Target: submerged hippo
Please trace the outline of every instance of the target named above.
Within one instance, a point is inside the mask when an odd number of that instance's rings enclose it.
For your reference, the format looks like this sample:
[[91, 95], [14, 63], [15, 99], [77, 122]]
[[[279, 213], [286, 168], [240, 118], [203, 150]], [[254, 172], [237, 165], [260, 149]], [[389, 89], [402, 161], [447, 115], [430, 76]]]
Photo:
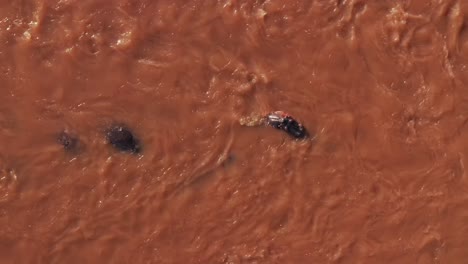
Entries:
[[58, 144], [62, 145], [65, 150], [69, 151], [73, 151], [78, 149], [79, 141], [78, 137], [76, 135], [65, 130], [58, 134], [57, 139]]
[[117, 149], [121, 151], [126, 152], [136, 153], [140, 152], [140, 146], [139, 141], [133, 134], [129, 129], [124, 126], [120, 125], [115, 125], [111, 127], [106, 131], [106, 138], [109, 144], [110, 144]]

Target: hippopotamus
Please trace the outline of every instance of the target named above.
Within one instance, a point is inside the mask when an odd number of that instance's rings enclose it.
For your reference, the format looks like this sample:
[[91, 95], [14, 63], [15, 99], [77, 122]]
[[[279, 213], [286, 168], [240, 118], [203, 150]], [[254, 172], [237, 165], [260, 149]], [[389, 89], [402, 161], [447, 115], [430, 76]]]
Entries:
[[64, 130], [57, 135], [57, 142], [61, 145], [62, 145], [65, 150], [69, 151], [73, 151], [77, 149], [79, 144], [79, 140], [77, 136], [76, 135], [65, 130]]
[[123, 152], [127, 152], [136, 153], [140, 152], [140, 146], [139, 141], [133, 134], [129, 129], [122, 125], [114, 125], [107, 129], [106, 134], [106, 138], [109, 144], [110, 144], [115, 148]]

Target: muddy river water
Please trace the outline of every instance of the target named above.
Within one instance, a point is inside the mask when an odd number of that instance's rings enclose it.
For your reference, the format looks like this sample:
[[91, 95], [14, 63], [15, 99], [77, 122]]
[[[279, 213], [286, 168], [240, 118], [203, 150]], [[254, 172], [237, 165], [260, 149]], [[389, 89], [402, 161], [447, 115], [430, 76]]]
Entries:
[[[0, 263], [331, 263], [466, 263], [468, 256], [468, 92], [468, 1], [459, 0], [204, 0], [169, 1], [165, 0], [0, 0]], [[305, 139], [296, 139], [258, 122], [266, 113], [283, 110], [301, 122], [310, 135]], [[123, 151], [111, 143], [109, 128], [121, 125], [130, 131], [123, 136], [139, 143]]]

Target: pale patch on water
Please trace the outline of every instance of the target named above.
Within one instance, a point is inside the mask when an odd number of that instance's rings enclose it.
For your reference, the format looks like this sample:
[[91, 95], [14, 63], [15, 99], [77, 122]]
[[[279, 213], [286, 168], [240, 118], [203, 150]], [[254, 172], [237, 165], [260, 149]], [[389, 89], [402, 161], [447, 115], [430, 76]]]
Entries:
[[254, 126], [258, 126], [263, 125], [265, 121], [263, 116], [259, 114], [253, 114], [253, 115], [240, 118], [239, 123], [243, 126], [247, 126], [251, 127]]

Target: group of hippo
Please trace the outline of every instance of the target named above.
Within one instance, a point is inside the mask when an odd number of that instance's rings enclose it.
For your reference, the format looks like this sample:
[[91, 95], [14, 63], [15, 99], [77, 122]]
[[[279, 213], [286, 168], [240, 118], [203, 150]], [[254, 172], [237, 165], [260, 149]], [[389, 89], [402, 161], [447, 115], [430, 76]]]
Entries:
[[[115, 148], [120, 151], [124, 152], [137, 153], [141, 150], [140, 146], [139, 141], [134, 135], [129, 128], [123, 125], [114, 125], [107, 129], [105, 134], [107, 142]], [[63, 146], [67, 150], [72, 150], [76, 149], [79, 143], [78, 138], [73, 135], [65, 131], [60, 133], [57, 139], [59, 144]]]
[[[114, 125], [107, 129], [105, 134], [107, 142], [116, 149], [123, 152], [135, 153], [139, 153], [141, 149], [140, 146], [139, 141], [134, 135], [131, 130], [123, 125]], [[308, 134], [304, 126], [297, 121], [291, 116], [281, 111], [277, 111], [267, 114], [264, 118], [264, 124], [282, 130], [294, 138], [301, 139], [308, 137]], [[78, 143], [78, 139], [66, 132], [62, 132], [58, 138], [58, 142], [66, 149], [75, 149]]]

